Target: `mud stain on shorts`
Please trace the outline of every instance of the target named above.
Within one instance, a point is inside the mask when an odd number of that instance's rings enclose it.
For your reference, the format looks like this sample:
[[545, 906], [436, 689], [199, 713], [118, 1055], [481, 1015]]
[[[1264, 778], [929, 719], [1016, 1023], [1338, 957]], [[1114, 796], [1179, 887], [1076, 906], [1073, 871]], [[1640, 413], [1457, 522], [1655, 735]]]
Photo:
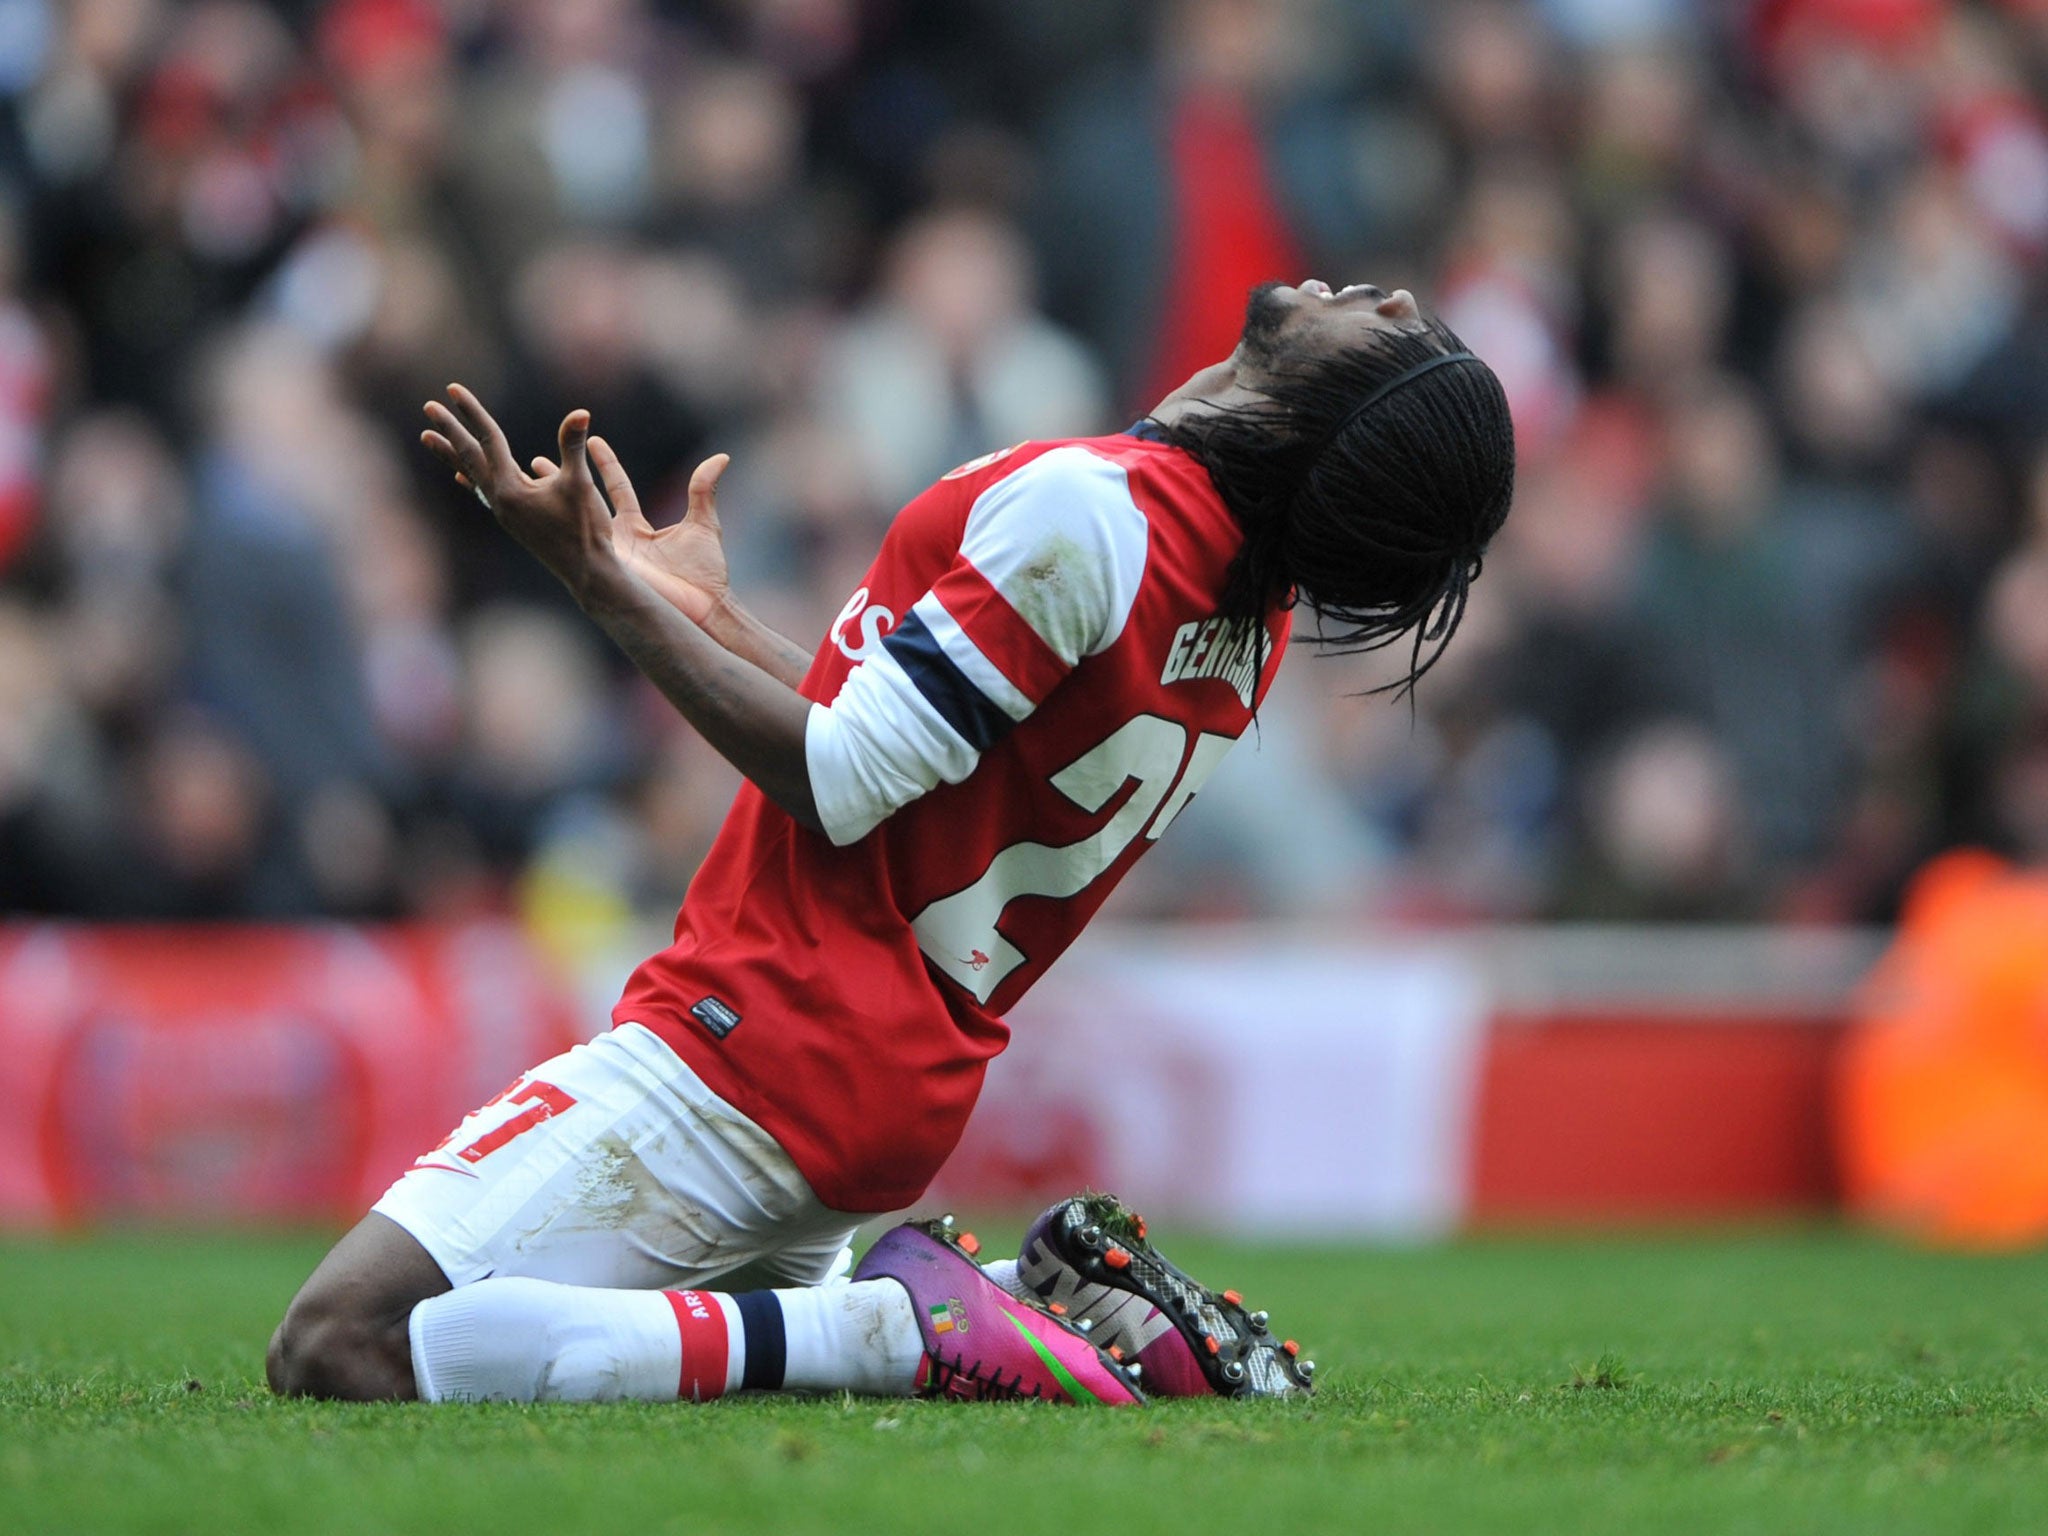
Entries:
[[630, 1146], [609, 1137], [596, 1143], [578, 1174], [572, 1204], [591, 1226], [614, 1230], [634, 1225], [649, 1192], [660, 1194], [651, 1175]]

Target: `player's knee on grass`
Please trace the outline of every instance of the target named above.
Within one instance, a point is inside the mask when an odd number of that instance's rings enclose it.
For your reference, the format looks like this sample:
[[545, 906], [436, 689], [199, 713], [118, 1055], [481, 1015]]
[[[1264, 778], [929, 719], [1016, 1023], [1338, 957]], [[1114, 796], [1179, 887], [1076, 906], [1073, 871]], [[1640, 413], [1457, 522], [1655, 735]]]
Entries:
[[416, 1396], [407, 1323], [415, 1304], [449, 1289], [448, 1280], [421, 1246], [395, 1223], [372, 1212], [335, 1246], [294, 1298], [271, 1341], [265, 1362], [269, 1384], [275, 1393], [362, 1401], [408, 1399]]
[[410, 1399], [415, 1394], [406, 1321], [372, 1317], [302, 1296], [289, 1310], [272, 1337], [266, 1362], [269, 1385], [277, 1394], [362, 1401]]

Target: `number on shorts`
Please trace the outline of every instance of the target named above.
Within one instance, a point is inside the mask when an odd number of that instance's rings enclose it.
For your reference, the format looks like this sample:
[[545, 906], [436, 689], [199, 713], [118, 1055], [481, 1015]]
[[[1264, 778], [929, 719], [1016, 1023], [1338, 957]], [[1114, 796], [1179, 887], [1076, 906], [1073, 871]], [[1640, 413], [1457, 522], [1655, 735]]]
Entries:
[[1129, 797], [1098, 831], [1075, 843], [1058, 847], [1023, 841], [1000, 850], [981, 877], [965, 889], [929, 904], [912, 921], [921, 949], [933, 965], [985, 1003], [1004, 979], [1028, 958], [997, 931], [1001, 916], [1011, 901], [1027, 894], [1065, 900], [1079, 894], [1105, 872], [1142, 833], [1155, 840], [1187, 805], [1235, 738], [1204, 732], [1188, 755], [1186, 728], [1162, 717], [1140, 714], [1051, 778], [1052, 785], [1085, 811], [1100, 811], [1128, 781], [1137, 785]]
[[[454, 1154], [461, 1161], [474, 1164], [541, 1122], [566, 1111], [576, 1103], [574, 1097], [550, 1083], [521, 1079], [485, 1103], [477, 1113], [508, 1101], [529, 1106], [513, 1115]], [[433, 1150], [437, 1153], [445, 1150], [456, 1137], [452, 1134]]]

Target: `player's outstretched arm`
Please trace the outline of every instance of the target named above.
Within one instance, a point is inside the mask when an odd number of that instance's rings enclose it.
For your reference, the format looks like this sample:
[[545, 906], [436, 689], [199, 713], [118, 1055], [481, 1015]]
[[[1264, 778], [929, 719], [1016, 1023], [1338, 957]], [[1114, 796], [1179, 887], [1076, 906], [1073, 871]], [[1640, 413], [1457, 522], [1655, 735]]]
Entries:
[[714, 747], [791, 816], [813, 830], [822, 831], [806, 762], [805, 735], [811, 705], [786, 682], [716, 642], [629, 566], [614, 545], [611, 517], [596, 489], [585, 454], [590, 414], [572, 411], [559, 428], [560, 467], [537, 458], [533, 476], [519, 470], [501, 429], [473, 394], [458, 384], [448, 389], [454, 410], [435, 401], [424, 407], [432, 427], [421, 440], [479, 495], [508, 533], [563, 582], [579, 604]]
[[716, 500], [716, 487], [731, 458], [717, 453], [699, 465], [690, 479], [685, 517], [669, 528], [655, 528], [645, 516], [623, 464], [604, 438], [592, 435], [588, 443], [590, 458], [615, 514], [611, 525], [613, 546], [631, 569], [724, 647], [793, 688], [799, 685], [810, 664], [810, 654], [766, 625], [743, 607], [731, 591]]

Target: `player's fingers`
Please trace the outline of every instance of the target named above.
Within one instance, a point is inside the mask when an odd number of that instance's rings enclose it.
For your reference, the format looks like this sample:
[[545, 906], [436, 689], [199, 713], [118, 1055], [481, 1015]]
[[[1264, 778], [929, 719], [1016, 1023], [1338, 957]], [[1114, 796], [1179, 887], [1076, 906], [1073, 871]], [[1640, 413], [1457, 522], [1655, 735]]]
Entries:
[[421, 433], [421, 441], [454, 471], [453, 477], [457, 485], [468, 490], [489, 510], [494, 510], [489, 497], [461, 466], [461, 453], [452, 442], [438, 431], [426, 430]]
[[577, 409], [569, 412], [564, 418], [558, 431], [558, 442], [564, 471], [572, 477], [586, 481], [591, 477], [585, 449], [592, 417], [587, 410]]
[[704, 460], [693, 473], [688, 488], [688, 517], [715, 529], [719, 526], [716, 504], [716, 488], [719, 480], [730, 462], [730, 454], [718, 453]]
[[492, 472], [516, 479], [520, 474], [504, 433], [476, 396], [461, 383], [450, 383], [447, 391], [461, 419], [473, 435], [485, 457], [485, 462]]
[[[423, 435], [424, 442], [430, 435], [446, 447], [447, 453], [442, 455], [454, 469], [467, 474], [475, 484], [486, 485], [491, 483], [490, 469], [480, 445], [458, 418], [439, 402], [430, 400], [425, 407], [425, 413], [435, 431]], [[440, 452], [433, 442], [426, 442], [429, 448]]]
[[537, 456], [531, 461], [529, 468], [534, 477], [540, 478], [554, 474], [557, 468], [553, 461], [543, 455]]
[[637, 499], [637, 495], [623, 465], [607, 440], [594, 434], [588, 439], [587, 448], [600, 482], [617, 516], [629, 524], [642, 529], [650, 528]]
[[421, 443], [426, 447], [454, 471], [458, 479], [463, 478], [459, 458], [452, 444], [438, 432], [433, 430], [423, 430], [420, 434]]

